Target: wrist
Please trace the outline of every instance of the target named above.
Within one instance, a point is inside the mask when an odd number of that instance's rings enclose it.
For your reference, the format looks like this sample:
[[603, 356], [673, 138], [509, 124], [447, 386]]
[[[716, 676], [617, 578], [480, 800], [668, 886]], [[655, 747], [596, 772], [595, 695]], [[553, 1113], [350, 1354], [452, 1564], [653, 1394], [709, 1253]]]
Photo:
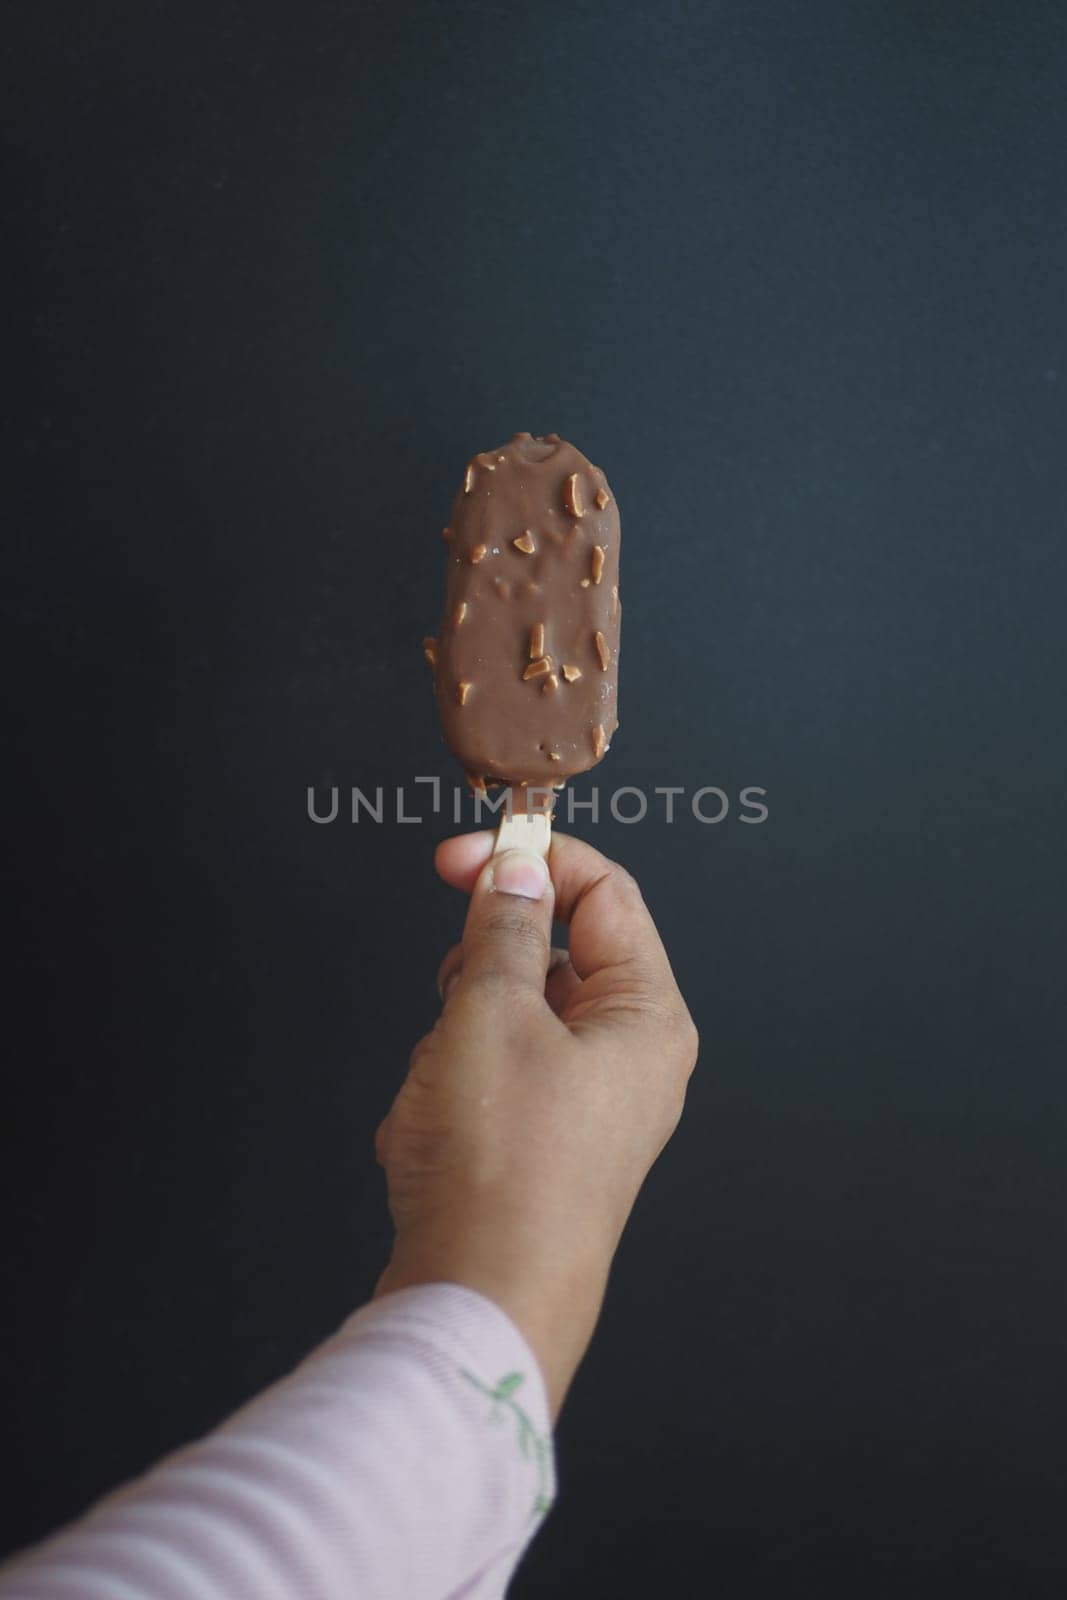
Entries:
[[551, 1250], [543, 1240], [515, 1241], [484, 1227], [456, 1231], [441, 1225], [398, 1233], [389, 1263], [376, 1286], [375, 1297], [418, 1284], [437, 1282], [457, 1283], [489, 1298], [510, 1318], [532, 1349], [540, 1367], [554, 1420], [558, 1416], [565, 1394], [592, 1337], [606, 1286], [611, 1251]]

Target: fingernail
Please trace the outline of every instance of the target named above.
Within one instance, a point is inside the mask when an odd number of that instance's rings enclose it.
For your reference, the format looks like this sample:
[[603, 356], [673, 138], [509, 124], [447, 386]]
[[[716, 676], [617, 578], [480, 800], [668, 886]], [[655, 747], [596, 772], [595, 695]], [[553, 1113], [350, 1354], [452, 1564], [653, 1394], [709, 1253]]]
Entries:
[[493, 859], [491, 870], [491, 886], [495, 891], [514, 895], [536, 901], [542, 899], [546, 893], [550, 882], [547, 866], [543, 858], [535, 853], [522, 850], [508, 850]]

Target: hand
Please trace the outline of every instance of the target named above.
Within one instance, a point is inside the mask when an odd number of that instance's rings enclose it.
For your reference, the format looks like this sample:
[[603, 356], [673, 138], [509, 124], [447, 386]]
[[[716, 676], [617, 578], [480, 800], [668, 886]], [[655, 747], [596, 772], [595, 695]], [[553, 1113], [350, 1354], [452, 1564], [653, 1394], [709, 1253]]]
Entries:
[[[515, 849], [492, 857], [492, 832], [446, 840], [438, 849], [436, 866], [444, 880], [472, 894], [463, 939], [445, 958], [438, 975], [445, 1007], [433, 1031], [416, 1046], [405, 1081], [376, 1138], [377, 1154], [386, 1172], [397, 1239], [377, 1294], [420, 1282], [449, 1281], [467, 1285], [497, 1302], [523, 1332], [542, 1366], [554, 1415], [593, 1332], [615, 1248], [645, 1175], [678, 1124], [699, 1041], [659, 937], [633, 878], [578, 839], [553, 834], [548, 868], [538, 855]], [[551, 949], [552, 912], [570, 928], [570, 952]]]

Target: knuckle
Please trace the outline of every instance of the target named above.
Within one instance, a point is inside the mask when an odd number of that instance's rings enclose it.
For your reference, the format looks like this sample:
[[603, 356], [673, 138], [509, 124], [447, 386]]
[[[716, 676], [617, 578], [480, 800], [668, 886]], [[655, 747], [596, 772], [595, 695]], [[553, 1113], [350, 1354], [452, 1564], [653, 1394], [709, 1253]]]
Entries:
[[613, 864], [611, 875], [612, 884], [616, 893], [623, 899], [636, 904], [644, 904], [642, 892], [636, 878], [625, 868], [617, 864]]
[[700, 1043], [698, 1030], [684, 1003], [675, 1004], [665, 1003], [660, 997], [645, 996], [642, 1007], [646, 1020], [652, 1023], [665, 1048], [667, 1061], [676, 1064], [682, 1094], [696, 1064]]
[[696, 1062], [699, 1046], [699, 1036], [690, 1016], [687, 1013], [678, 1020], [678, 1046], [677, 1071], [672, 1074], [668, 1092], [667, 1121], [667, 1138], [672, 1137], [680, 1123], [685, 1109], [688, 1087]]
[[543, 991], [538, 991], [521, 976], [505, 964], [491, 960], [466, 974], [464, 981], [465, 995], [477, 1005], [491, 1011], [507, 1010], [509, 1037], [513, 1038], [516, 1030], [536, 1001], [543, 1000]]
[[[488, 947], [490, 952], [496, 947], [520, 954], [544, 954], [548, 946], [546, 931], [519, 908], [500, 906], [487, 912], [480, 930], [482, 945]], [[492, 965], [491, 953], [487, 965]]]
[[675, 998], [672, 985], [664, 972], [662, 965], [649, 950], [634, 949], [626, 959], [625, 966], [628, 981], [636, 993], [642, 997], [650, 1011], [658, 1013], [669, 1019], [675, 1018], [678, 1011], [678, 1003]]
[[443, 986], [445, 981], [460, 965], [462, 958], [462, 947], [455, 943], [447, 951], [440, 963], [437, 974], [437, 984], [440, 990]]
[[677, 1092], [683, 1101], [697, 1061], [699, 1040], [696, 1029], [688, 1015], [684, 1015], [677, 1020], [673, 1039], [674, 1071], [672, 1075], [677, 1086]]
[[687, 1081], [695, 1068], [699, 1054], [700, 1044], [699, 1032], [690, 1013], [686, 1011], [681, 1021], [679, 1044], [685, 1068], [685, 1077]]
[[508, 969], [502, 964], [490, 960], [467, 974], [464, 981], [464, 989], [467, 994], [481, 998], [489, 1002], [497, 1001], [514, 990], [514, 980]]
[[428, 1055], [430, 1035], [428, 1035], [418, 1041], [410, 1053], [408, 1064], [408, 1074], [416, 1073]]

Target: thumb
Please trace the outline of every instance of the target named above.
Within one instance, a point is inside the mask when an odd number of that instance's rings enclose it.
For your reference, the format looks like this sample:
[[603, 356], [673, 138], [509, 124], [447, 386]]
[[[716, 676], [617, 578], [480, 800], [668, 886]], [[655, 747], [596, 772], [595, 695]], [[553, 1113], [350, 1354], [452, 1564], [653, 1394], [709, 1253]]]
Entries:
[[490, 857], [475, 885], [462, 939], [462, 970], [456, 988], [461, 992], [488, 985], [530, 991], [542, 999], [550, 959], [554, 892], [546, 861], [536, 852], [514, 848]]

